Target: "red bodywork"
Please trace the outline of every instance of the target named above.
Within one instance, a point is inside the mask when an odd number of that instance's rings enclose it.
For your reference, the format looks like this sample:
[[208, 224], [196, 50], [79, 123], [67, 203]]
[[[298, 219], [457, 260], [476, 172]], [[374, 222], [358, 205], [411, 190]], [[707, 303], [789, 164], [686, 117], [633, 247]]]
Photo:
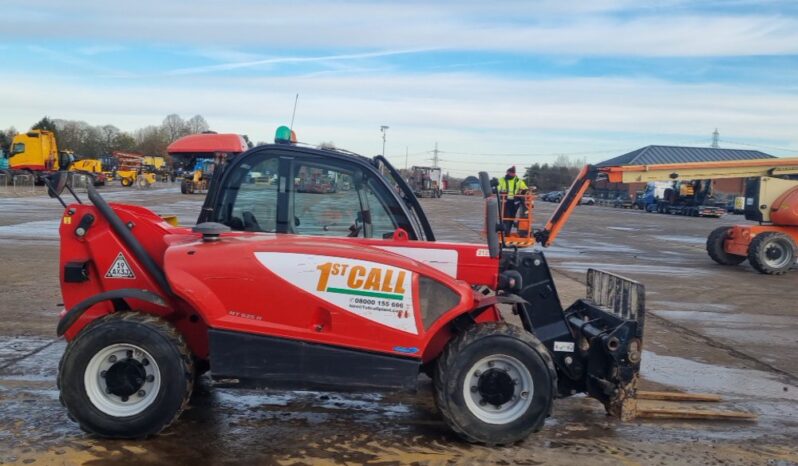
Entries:
[[222, 134], [204, 133], [189, 135], [178, 139], [168, 146], [167, 151], [169, 154], [192, 153], [208, 153], [212, 154], [218, 152], [227, 153], [231, 154], [245, 152], [248, 148], [246, 142], [243, 137], [237, 134]]
[[[207, 242], [187, 228], [175, 227], [145, 208], [111, 203], [124, 224], [133, 223], [132, 232], [164, 272], [175, 296], [170, 297], [158, 286], [93, 206], [73, 204], [66, 209], [61, 224], [61, 282], [65, 309], [71, 309], [82, 301], [105, 291], [126, 288], [149, 290], [161, 296], [167, 306], [126, 298], [129, 308], [162, 316], [180, 331], [197, 357], [208, 358], [208, 328], [287, 338], [376, 352], [414, 357], [426, 362], [436, 358], [451, 336], [448, 324], [454, 318], [477, 307], [484, 296], [473, 290], [471, 286], [484, 285], [496, 289], [499, 259], [490, 258], [483, 245], [413, 241], [398, 233], [393, 239], [326, 238], [280, 234], [236, 232], [223, 234], [219, 241]], [[280, 277], [255, 258], [255, 253], [297, 253], [373, 262], [411, 271], [414, 316], [416, 334], [379, 324], [326, 301]], [[424, 275], [451, 289], [460, 297], [459, 302], [425, 329], [423, 324], [419, 292], [419, 278]], [[456, 278], [432, 266], [389, 251], [385, 247], [456, 251]], [[114, 305], [107, 301], [92, 306], [64, 334], [70, 341], [91, 321], [114, 310]], [[77, 262], [88, 263], [88, 281], [72, 283], [64, 281], [65, 265]], [[107, 278], [121, 252], [135, 278]], [[83, 238], [74, 232], [87, 213], [96, 219]], [[502, 319], [494, 306], [478, 316], [478, 322]], [[400, 349], [409, 347], [418, 350], [409, 355]]]

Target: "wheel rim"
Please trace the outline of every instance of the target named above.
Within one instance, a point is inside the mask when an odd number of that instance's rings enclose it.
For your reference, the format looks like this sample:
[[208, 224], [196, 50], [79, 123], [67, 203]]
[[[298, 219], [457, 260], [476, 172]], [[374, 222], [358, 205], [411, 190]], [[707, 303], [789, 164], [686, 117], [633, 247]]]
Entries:
[[473, 365], [466, 375], [463, 386], [463, 395], [469, 411], [476, 417], [482, 421], [491, 424], [506, 424], [514, 421], [522, 416], [527, 410], [531, 404], [534, 392], [534, 385], [531, 373], [524, 364], [512, 356], [498, 354], [483, 358]]
[[778, 269], [790, 266], [793, 258], [792, 249], [789, 245], [782, 241], [777, 239], [766, 245], [764, 252], [764, 260], [768, 266]]
[[84, 373], [84, 383], [87, 395], [92, 404], [103, 413], [116, 417], [132, 416], [140, 413], [153, 404], [158, 394], [161, 383], [161, 375], [156, 361], [148, 352], [137, 346], [125, 343], [109, 345], [96, 353], [89, 362]]

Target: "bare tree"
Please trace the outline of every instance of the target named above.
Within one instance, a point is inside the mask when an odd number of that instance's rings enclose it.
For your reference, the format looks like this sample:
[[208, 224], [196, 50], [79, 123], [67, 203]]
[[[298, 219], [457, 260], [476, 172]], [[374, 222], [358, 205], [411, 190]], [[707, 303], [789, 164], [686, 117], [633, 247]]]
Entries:
[[87, 131], [89, 124], [80, 121], [55, 119], [54, 124], [58, 130], [57, 135], [57, 144], [59, 149], [64, 150], [69, 150], [73, 151], [78, 155], [83, 155], [83, 151], [87, 136]]
[[114, 148], [114, 143], [121, 131], [113, 125], [108, 124], [98, 127], [102, 135], [103, 151], [105, 153], [111, 152]]
[[196, 134], [204, 132], [209, 130], [210, 128], [206, 120], [200, 115], [195, 115], [186, 121], [187, 131], [190, 134]]
[[136, 144], [136, 150], [144, 155], [159, 156], [165, 156], [167, 147], [170, 143], [169, 136], [165, 127], [148, 126], [140, 129], [135, 132], [134, 137]]
[[177, 114], [171, 114], [166, 116], [162, 123], [162, 128], [164, 131], [169, 143], [173, 142], [177, 139], [189, 133], [188, 127], [185, 121]]
[[116, 151], [124, 151], [128, 152], [136, 150], [136, 140], [129, 133], [125, 132], [119, 132], [116, 136], [114, 140], [113, 145], [109, 152]]

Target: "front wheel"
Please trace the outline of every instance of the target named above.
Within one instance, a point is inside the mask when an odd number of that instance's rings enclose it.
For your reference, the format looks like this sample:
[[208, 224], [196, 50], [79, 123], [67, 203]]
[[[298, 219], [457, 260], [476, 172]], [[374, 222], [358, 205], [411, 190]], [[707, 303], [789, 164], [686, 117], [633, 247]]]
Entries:
[[789, 235], [779, 232], [766, 232], [756, 235], [749, 245], [748, 258], [751, 265], [759, 272], [764, 274], [779, 275], [786, 273], [796, 262], [796, 255], [798, 255], [798, 247], [795, 242]]
[[438, 361], [434, 377], [436, 402], [445, 421], [451, 428], [467, 441], [495, 445], [512, 444], [539, 430], [550, 413], [556, 384], [556, 374], [552, 360], [547, 350], [535, 336], [519, 327], [501, 323], [486, 323], [474, 326], [450, 342]]
[[737, 265], [745, 261], [746, 257], [729, 253], [725, 251], [725, 242], [729, 237], [730, 232], [732, 231], [732, 227], [718, 227], [709, 234], [706, 243], [706, 250], [709, 256], [717, 263], [723, 265]]
[[95, 321], [84, 329], [69, 343], [59, 366], [58, 383], [62, 402], [71, 416], [84, 431], [104, 437], [117, 438], [142, 438], [159, 433], [176, 420], [187, 404], [193, 388], [194, 376], [194, 362], [185, 342], [172, 326], [157, 317], [133, 312], [122, 312], [108, 315]]

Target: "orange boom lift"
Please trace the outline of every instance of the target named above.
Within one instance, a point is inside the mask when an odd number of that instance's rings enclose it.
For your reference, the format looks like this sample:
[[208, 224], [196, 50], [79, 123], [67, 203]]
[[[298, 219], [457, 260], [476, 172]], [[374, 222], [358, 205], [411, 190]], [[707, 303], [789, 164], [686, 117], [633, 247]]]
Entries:
[[544, 247], [552, 244], [592, 182], [602, 177], [613, 183], [633, 183], [682, 179], [695, 180], [734, 178], [747, 178], [745, 198], [745, 218], [759, 225], [740, 225], [719, 227], [709, 234], [706, 245], [707, 252], [714, 261], [723, 265], [737, 265], [747, 260], [760, 273], [777, 275], [785, 273], [795, 265], [798, 258], [798, 158], [772, 158], [732, 161], [600, 167], [587, 165], [582, 169], [544, 227], [533, 231], [531, 207], [519, 224], [519, 233], [504, 237], [506, 244], [528, 246], [539, 242]]

